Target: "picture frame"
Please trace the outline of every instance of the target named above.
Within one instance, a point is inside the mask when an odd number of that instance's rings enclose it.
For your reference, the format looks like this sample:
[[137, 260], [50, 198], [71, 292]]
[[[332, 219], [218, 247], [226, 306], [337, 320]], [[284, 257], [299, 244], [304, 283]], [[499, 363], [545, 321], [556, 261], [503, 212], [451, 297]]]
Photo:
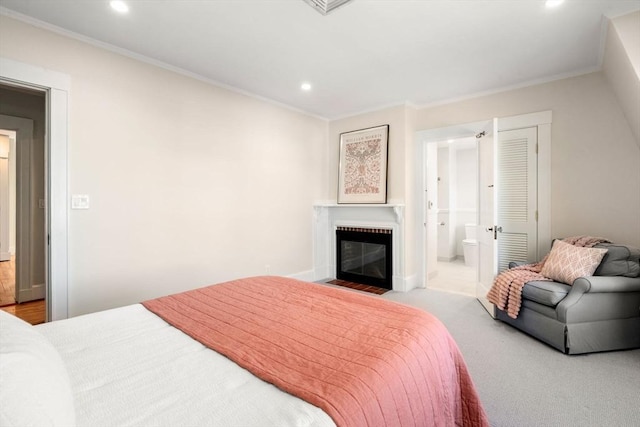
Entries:
[[389, 124], [348, 132], [340, 133], [340, 145], [338, 191], [337, 204], [387, 204], [387, 177]]

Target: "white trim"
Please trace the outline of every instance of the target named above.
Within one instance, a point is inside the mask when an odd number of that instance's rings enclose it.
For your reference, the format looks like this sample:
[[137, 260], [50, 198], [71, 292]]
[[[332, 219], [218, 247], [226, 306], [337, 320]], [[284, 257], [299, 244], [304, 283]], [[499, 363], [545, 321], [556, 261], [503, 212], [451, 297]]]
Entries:
[[50, 310], [50, 320], [64, 319], [68, 317], [68, 179], [68, 109], [69, 95], [67, 90], [52, 87], [50, 91], [49, 108], [49, 142], [47, 154], [49, 169], [48, 174], [49, 178], [48, 187], [49, 228], [50, 240], [49, 248], [50, 272], [49, 306]]
[[424, 288], [428, 288], [428, 282], [437, 276], [437, 272], [427, 273], [427, 255], [426, 251], [427, 233], [427, 213], [425, 207], [427, 203], [427, 196], [425, 191], [426, 175], [426, 161], [425, 157], [427, 144], [437, 142], [442, 140], [473, 136], [481, 132], [491, 129], [492, 124], [492, 120], [484, 120], [480, 121], [448, 126], [440, 128], [421, 130], [415, 132], [414, 140], [416, 156], [416, 162], [415, 167], [416, 173], [415, 198], [418, 202], [416, 206], [415, 218], [417, 230], [422, 229], [419, 238], [419, 243], [417, 247], [417, 266], [416, 270], [421, 273], [417, 280], [417, 286]]
[[551, 123], [547, 123], [538, 125], [538, 229], [538, 255], [537, 259], [540, 261], [551, 247], [552, 240], [551, 231]]
[[47, 320], [64, 319], [68, 317], [68, 166], [68, 109], [70, 85], [70, 77], [65, 74], [0, 57], [0, 78], [8, 81], [47, 89], [48, 93], [47, 101], [48, 125], [46, 131], [47, 158], [45, 164], [49, 166], [45, 174], [48, 178], [46, 199], [48, 200], [47, 212], [48, 228], [50, 236], [48, 258]]
[[36, 86], [44, 89], [57, 88], [68, 92], [70, 87], [70, 79], [68, 75], [51, 70], [15, 61], [4, 57], [0, 57], [0, 77], [19, 83], [26, 83], [27, 86]]
[[314, 280], [314, 274], [313, 270], [309, 270], [292, 274], [286, 275], [286, 277], [288, 277], [303, 281], [309, 282], [313, 282]]
[[317, 202], [314, 206], [314, 225], [313, 252], [314, 260], [313, 281], [330, 278], [335, 280], [336, 272], [336, 227], [341, 226], [383, 228], [392, 229], [392, 290], [406, 292], [416, 287], [416, 280], [415, 276], [405, 277], [405, 262], [406, 250], [405, 245], [404, 204], [381, 204], [339, 205], [331, 203], [323, 204]]
[[523, 128], [534, 127], [539, 125], [552, 123], [552, 111], [542, 111], [544, 112], [539, 112], [520, 115], [507, 117], [498, 119], [498, 131], [503, 131]]
[[16, 294], [16, 302], [25, 301], [31, 301], [45, 298], [46, 294], [46, 284], [36, 284], [27, 289], [23, 289], [19, 290], [18, 294]]

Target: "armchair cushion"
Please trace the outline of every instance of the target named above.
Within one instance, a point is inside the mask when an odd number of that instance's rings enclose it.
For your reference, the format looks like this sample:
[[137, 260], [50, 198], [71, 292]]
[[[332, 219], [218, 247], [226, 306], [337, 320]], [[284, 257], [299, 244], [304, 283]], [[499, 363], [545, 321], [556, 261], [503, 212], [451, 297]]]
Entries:
[[576, 278], [584, 276], [592, 276], [608, 249], [579, 247], [564, 242], [560, 240], [556, 240], [545, 262], [540, 273], [544, 276], [557, 281], [567, 284], [572, 284]]
[[529, 300], [551, 307], [555, 307], [561, 300], [565, 298], [571, 289], [569, 285], [553, 281], [530, 281], [523, 287], [522, 294], [523, 299]]
[[593, 276], [613, 276], [640, 277], [640, 249], [616, 244], [602, 243], [595, 246], [595, 248], [600, 248], [607, 249], [607, 252], [603, 258], [601, 263], [595, 271]]

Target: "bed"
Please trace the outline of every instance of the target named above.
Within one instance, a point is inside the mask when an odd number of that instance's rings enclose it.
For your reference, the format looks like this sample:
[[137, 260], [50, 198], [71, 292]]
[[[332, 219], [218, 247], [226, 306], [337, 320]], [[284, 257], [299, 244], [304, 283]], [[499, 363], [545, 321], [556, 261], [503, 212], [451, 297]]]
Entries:
[[0, 425], [5, 426], [263, 426], [488, 426], [487, 419], [459, 350], [441, 322], [424, 311], [368, 295], [282, 277], [264, 276], [232, 281], [119, 308], [40, 325], [34, 327], [0, 311]]

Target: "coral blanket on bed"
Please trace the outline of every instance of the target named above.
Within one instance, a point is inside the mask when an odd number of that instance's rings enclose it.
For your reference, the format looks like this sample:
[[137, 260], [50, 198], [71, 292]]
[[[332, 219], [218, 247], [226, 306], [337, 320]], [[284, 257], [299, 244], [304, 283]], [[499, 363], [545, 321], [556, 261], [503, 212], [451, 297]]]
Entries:
[[323, 409], [340, 426], [488, 426], [488, 422], [458, 347], [441, 322], [424, 311], [376, 297], [286, 278], [269, 276], [242, 279], [144, 302], [145, 307], [203, 344], [226, 356], [258, 377]]

